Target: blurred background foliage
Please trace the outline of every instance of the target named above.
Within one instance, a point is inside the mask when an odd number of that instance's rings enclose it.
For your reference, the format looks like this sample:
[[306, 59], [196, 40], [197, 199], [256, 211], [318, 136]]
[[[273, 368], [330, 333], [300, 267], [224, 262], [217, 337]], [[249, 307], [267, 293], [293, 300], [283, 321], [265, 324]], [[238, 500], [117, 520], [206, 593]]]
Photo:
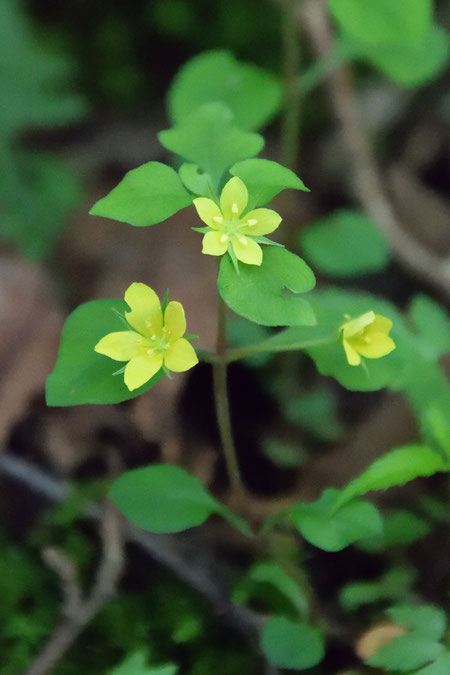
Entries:
[[[303, 32], [299, 39], [301, 150], [295, 168], [312, 192], [311, 202], [283, 203], [293, 224], [286, 236], [317, 272], [320, 285], [338, 284], [341, 288], [318, 301], [349, 305], [355, 289], [377, 294], [407, 311], [402, 339], [412, 355], [412, 368], [402, 386], [416, 415], [414, 420], [395, 395], [344, 390], [337, 381], [319, 377], [305, 354], [255, 355], [231, 369], [231, 402], [238, 413], [245, 406], [245, 420], [235, 421], [245, 480], [257, 496], [254, 509], [270, 513], [272, 499], [280, 503], [300, 489], [306, 498], [316, 498], [317, 487], [348, 477], [383, 451], [421, 437], [434, 448], [448, 448], [448, 382], [435, 362], [449, 350], [450, 331], [442, 294], [402, 268], [372, 220], [355, 207], [335, 132], [335, 120], [320, 82], [340, 62], [352, 63], [364, 113], [395, 202], [417, 238], [439, 252], [448, 240], [449, 139], [448, 48], [449, 4], [436, 0], [434, 14], [427, 14], [428, 2], [399, 1], [388, 21], [367, 20], [350, 0], [328, 0], [338, 40], [329, 55], [317, 62]], [[280, 3], [258, 0], [136, 0], [132, 3], [44, 0], [0, 1], [0, 197], [1, 279], [12, 310], [4, 309], [3, 326], [17, 313], [16, 283], [31, 297], [43, 279], [64, 302], [60, 314], [92, 294], [120, 295], [114, 281], [139, 272], [140, 239], [127, 247], [128, 230], [107, 230], [82, 214], [126, 172], [143, 161], [168, 157], [155, 141], [157, 131], [168, 126], [164, 101], [172, 79], [184, 63], [205, 50], [227, 50], [234, 58], [264, 69], [276, 89], [286, 83], [286, 47]], [[24, 673], [55, 624], [61, 607], [59, 582], [41, 560], [42, 547], [58, 546], [73, 560], [87, 589], [95, 571], [100, 547], [95, 528], [84, 513], [86, 501], [103, 495], [105, 450], [113, 445], [127, 467], [159, 460], [160, 436], [148, 432], [148, 410], [132, 413], [122, 406], [116, 417], [83, 411], [80, 418], [46, 413], [42, 403], [43, 375], [22, 391], [36, 360], [49, 372], [55, 352], [54, 337], [42, 336], [52, 355], [33, 352], [22, 371], [11, 346], [36, 333], [53, 315], [53, 301], [38, 296], [35, 312], [26, 305], [24, 319], [0, 344], [5, 374], [17, 366], [21, 384], [11, 387], [7, 378], [2, 401], [16, 397], [18, 404], [1, 427], [4, 449], [69, 479], [77, 487], [57, 508], [28, 491], [20, 481], [4, 480], [0, 504], [4, 524], [0, 532], [0, 675]], [[398, 603], [433, 603], [447, 612], [450, 598], [448, 480], [440, 475], [379, 497], [385, 530], [337, 553], [326, 553], [306, 542], [287, 555], [309, 580], [319, 600], [319, 624], [329, 636], [325, 659], [314, 673], [368, 672], [361, 663], [370, 661], [359, 640], [362, 632], [388, 620], [384, 613]], [[213, 607], [187, 582], [132, 544], [127, 551], [127, 569], [119, 591], [55, 670], [56, 675], [88, 674], [145, 675], [261, 673], [263, 667], [239, 629], [222, 620], [220, 606]], [[236, 604], [265, 616], [276, 613], [293, 622], [306, 612], [308, 585], [297, 584], [267, 553], [250, 548], [210, 527], [208, 545], [218, 559], [228, 559], [224, 584]], [[186, 381], [176, 406], [167, 398], [156, 404], [181, 417], [185, 444], [193, 452], [182, 456], [219, 494], [225, 490], [223, 466], [211, 468], [210, 448], [217, 442], [209, 393], [210, 371], [203, 364]], [[233, 347], [268, 339], [272, 331], [234, 316], [228, 335]], [[278, 113], [282, 100], [269, 95], [266, 156], [282, 161]], [[217, 69], [209, 73], [212, 88], [221, 77], [234, 88], [233, 60], [219, 52]], [[408, 643], [372, 663], [396, 674]], [[428, 675], [448, 674], [448, 628], [444, 649]], [[166, 248], [163, 234], [155, 250], [143, 249], [144, 264]], [[176, 120], [177, 101], [173, 93], [167, 113]], [[426, 647], [433, 654], [440, 639], [439, 630]], [[250, 102], [247, 110], [260, 111], [260, 99]], [[71, 449], [64, 461], [58, 455], [63, 445]], [[407, 672], [419, 672], [420, 658]], [[20, 280], [9, 272], [11, 260]], [[205, 300], [205, 314], [215, 306]]]

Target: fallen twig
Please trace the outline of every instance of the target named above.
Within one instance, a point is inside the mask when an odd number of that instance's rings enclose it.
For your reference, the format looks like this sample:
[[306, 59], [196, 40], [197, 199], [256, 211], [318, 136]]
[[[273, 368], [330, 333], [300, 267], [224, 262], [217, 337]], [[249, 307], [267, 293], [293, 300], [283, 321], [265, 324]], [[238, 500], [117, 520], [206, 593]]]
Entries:
[[41, 652], [25, 675], [44, 675], [52, 670], [76, 640], [81, 632], [95, 617], [115, 593], [124, 565], [122, 524], [120, 515], [111, 503], [105, 503], [100, 523], [101, 527], [102, 556], [96, 579], [88, 596], [84, 599], [78, 580], [76, 570], [64, 554], [54, 549], [47, 550], [43, 555], [45, 560], [57, 573], [60, 578], [64, 596], [64, 600], [61, 620]]
[[[387, 195], [371, 146], [358, 99], [354, 86], [351, 68], [346, 64], [329, 73], [326, 79], [327, 87], [332, 106], [341, 128], [342, 136], [350, 158], [356, 197], [364, 209], [389, 242], [396, 257], [401, 265], [432, 286], [449, 300], [450, 296], [450, 263], [448, 259], [437, 256], [418, 242], [399, 221]], [[302, 5], [301, 22], [318, 57], [323, 58], [335, 48], [332, 27], [327, 8], [323, 0], [309, 0]]]
[[47, 566], [53, 570], [59, 577], [64, 598], [63, 607], [63, 614], [68, 617], [75, 617], [79, 612], [82, 605], [82, 594], [77, 569], [64, 552], [54, 547], [47, 547], [42, 552], [42, 557]]
[[[265, 617], [243, 606], [233, 605], [230, 599], [227, 584], [231, 572], [222, 562], [211, 556], [205, 547], [199, 546], [197, 539], [191, 532], [188, 538], [183, 535], [154, 534], [142, 530], [124, 521], [122, 533], [125, 540], [136, 544], [158, 562], [171, 571], [181, 580], [208, 600], [216, 616], [234, 630], [241, 634], [252, 649], [259, 654], [259, 633]], [[68, 484], [51, 476], [31, 463], [4, 452], [0, 457], [0, 473], [21, 484], [50, 502], [57, 503], [62, 502], [69, 492]], [[89, 503], [83, 513], [87, 518], [98, 520], [101, 516], [101, 509], [96, 503]], [[266, 675], [277, 675], [278, 670], [266, 662], [263, 671]], [[65, 627], [61, 625], [58, 640], [67, 635]], [[30, 670], [25, 675], [36, 675], [47, 671]]]

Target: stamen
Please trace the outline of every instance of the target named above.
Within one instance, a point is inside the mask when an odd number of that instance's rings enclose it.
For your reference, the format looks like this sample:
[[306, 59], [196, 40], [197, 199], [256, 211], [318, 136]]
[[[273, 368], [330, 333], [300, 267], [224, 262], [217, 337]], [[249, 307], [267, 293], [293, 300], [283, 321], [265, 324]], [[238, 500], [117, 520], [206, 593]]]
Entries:
[[246, 237], [244, 236], [240, 237], [239, 238], [239, 242], [244, 245], [248, 245], [248, 241]]
[[215, 216], [214, 218], [213, 216], [213, 221], [220, 224], [221, 223], [223, 222], [223, 217], [219, 216]]
[[228, 241], [228, 236], [225, 234], [223, 234], [220, 238], [220, 243], [224, 243]]
[[148, 349], [146, 353], [149, 355], [153, 355], [154, 351], [153, 349]]
[[250, 219], [247, 221], [247, 225], [250, 226], [256, 225], [258, 221], [256, 220], [258, 219]]
[[236, 214], [240, 211], [239, 210], [237, 203], [233, 203], [232, 206], [232, 213]]

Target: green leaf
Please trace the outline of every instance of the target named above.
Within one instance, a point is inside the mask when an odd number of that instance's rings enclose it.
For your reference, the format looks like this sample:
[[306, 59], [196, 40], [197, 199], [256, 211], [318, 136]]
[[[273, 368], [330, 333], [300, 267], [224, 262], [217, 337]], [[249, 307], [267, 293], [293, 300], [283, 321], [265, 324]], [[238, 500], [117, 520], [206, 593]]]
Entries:
[[439, 452], [443, 452], [450, 457], [450, 421], [448, 412], [450, 408], [450, 386], [446, 375], [436, 362], [421, 358], [424, 354], [421, 342], [418, 347], [419, 351], [419, 357], [412, 361], [405, 375], [402, 385], [407, 396], [408, 401], [420, 421], [422, 435], [428, 445]]
[[304, 446], [297, 439], [293, 440], [284, 438], [279, 435], [268, 435], [263, 438], [261, 442], [261, 452], [274, 464], [280, 468], [285, 469], [291, 469], [302, 466], [308, 461], [308, 452]]
[[324, 656], [324, 643], [322, 634], [319, 629], [312, 627], [305, 623], [290, 620], [280, 616], [266, 620], [262, 630], [260, 643], [262, 649], [270, 663], [276, 667], [302, 670], [310, 668], [318, 664]]
[[340, 603], [345, 611], [354, 611], [363, 606], [385, 600], [399, 600], [403, 598], [410, 588], [416, 577], [416, 572], [411, 568], [404, 568], [396, 569], [394, 568], [375, 581], [361, 581], [348, 584], [342, 589], [339, 595]]
[[431, 493], [423, 496], [419, 499], [418, 506], [432, 522], [433, 524], [441, 524], [448, 525], [450, 522], [450, 516], [447, 501], [439, 496], [432, 496]]
[[184, 187], [178, 175], [170, 166], [157, 162], [149, 162], [128, 172], [119, 184], [105, 197], [99, 200], [90, 210], [90, 214], [110, 218], [136, 226], [146, 226], [155, 224], [165, 220], [180, 210], [192, 204], [192, 198]]
[[148, 666], [148, 659], [145, 649], [128, 655], [121, 664], [109, 672], [109, 675], [176, 675], [178, 671], [178, 667], [174, 664], [170, 664], [159, 666]]
[[254, 564], [249, 570], [244, 580], [241, 581], [240, 588], [238, 595], [240, 602], [247, 602], [249, 597], [252, 595], [251, 588], [252, 584], [269, 584], [275, 588], [280, 594], [284, 596], [295, 609], [300, 617], [306, 616], [308, 612], [308, 600], [305, 594], [300, 588], [296, 581], [277, 564], [273, 562], [260, 562]]
[[183, 0], [168, 0], [164, 2], [149, 3], [146, 7], [148, 11], [147, 15], [151, 26], [155, 29], [158, 35], [163, 34], [184, 42], [189, 40], [190, 37], [196, 29], [196, 9], [194, 5], [184, 3]]
[[326, 551], [337, 551], [346, 547], [355, 541], [365, 536], [378, 535], [382, 529], [382, 521], [376, 508], [371, 503], [355, 500], [339, 506], [341, 491], [331, 488], [325, 490], [319, 500], [311, 503], [298, 503], [289, 509], [289, 515], [305, 539], [314, 545]]
[[301, 426], [318, 438], [325, 441], [331, 442], [339, 440], [345, 434], [345, 428], [338, 416], [335, 395], [327, 388], [318, 388], [304, 393], [298, 396], [294, 396], [290, 395], [283, 405], [283, 411], [285, 416], [290, 422]]
[[301, 180], [289, 169], [271, 160], [257, 158], [244, 160], [231, 167], [230, 172], [233, 176], [239, 177], [245, 184], [248, 190], [249, 198], [247, 210], [250, 210], [268, 203], [279, 193], [286, 188], [301, 190], [309, 192]]
[[117, 403], [134, 398], [150, 388], [160, 380], [163, 374], [162, 369], [143, 386], [133, 391], [128, 390], [121, 375], [112, 375], [118, 368], [118, 362], [95, 352], [94, 347], [101, 338], [111, 332], [123, 330], [123, 324], [117, 313], [123, 315], [127, 308], [126, 303], [119, 299], [112, 300], [97, 300], [80, 305], [67, 319], [63, 331], [57, 360], [53, 371], [46, 381], [46, 400], [48, 406], [67, 406], [87, 404], [108, 404]]
[[282, 89], [278, 80], [271, 74], [256, 66], [242, 63], [234, 59], [232, 55], [225, 51], [209, 51], [193, 58], [181, 68], [174, 80], [169, 92], [169, 111], [172, 120], [177, 123], [203, 104], [213, 102], [220, 102], [227, 105], [233, 113], [237, 126], [249, 130], [257, 129], [269, 121], [278, 111], [281, 105]]
[[[178, 666], [171, 664], [166, 665], [158, 666], [151, 667], [145, 674], [144, 672], [143, 675], [177, 675], [178, 671]], [[137, 672], [130, 672], [130, 675], [137, 675]]]
[[125, 473], [114, 482], [109, 492], [109, 497], [132, 523], [144, 529], [157, 533], [170, 533], [179, 532], [201, 524], [213, 513], [221, 515], [246, 534], [250, 532], [247, 523], [233, 514], [224, 506], [215, 500], [198, 479], [190, 475], [183, 468], [173, 465], [156, 464], [147, 467], [135, 469]]
[[201, 172], [196, 164], [188, 163], [183, 163], [179, 169], [178, 173], [184, 185], [188, 190], [196, 195], [211, 198], [211, 179], [209, 174]]
[[427, 357], [431, 359], [436, 359], [446, 354], [450, 351], [450, 319], [445, 309], [430, 298], [424, 295], [418, 295], [413, 298], [409, 311], [408, 316], [414, 324], [422, 342], [421, 346]]
[[0, 61], [2, 69], [0, 81], [0, 98], [4, 104], [0, 106], [0, 126], [3, 140], [14, 135], [28, 127], [42, 126], [49, 127], [72, 122], [85, 115], [86, 105], [82, 98], [71, 91], [71, 83], [75, 82], [75, 66], [65, 57], [69, 50], [51, 50], [52, 41], [43, 33], [40, 41], [34, 33], [27, 19], [24, 6], [14, 0], [3, 0], [0, 4]]
[[2, 240], [13, 244], [22, 256], [37, 259], [45, 258], [49, 256], [57, 243], [62, 229], [66, 223], [69, 216], [80, 203], [82, 197], [81, 186], [63, 162], [43, 154], [20, 153], [16, 152], [2, 154], [0, 177], [0, 199], [2, 211], [2, 218], [0, 236]]
[[435, 660], [443, 650], [443, 646], [438, 641], [442, 636], [446, 625], [445, 615], [443, 611], [430, 606], [404, 606], [391, 609], [387, 612], [393, 622], [410, 630], [407, 634], [393, 639], [389, 644], [383, 646], [372, 656], [366, 660], [366, 664], [376, 667], [386, 668], [390, 670], [409, 671], [420, 667], [431, 661]]
[[169, 150], [198, 165], [203, 172], [210, 174], [213, 186], [216, 191], [223, 173], [238, 161], [258, 154], [264, 145], [264, 139], [260, 135], [243, 130], [236, 126], [231, 109], [220, 103], [206, 103], [186, 117], [181, 119], [177, 125], [171, 129], [160, 132], [158, 136], [162, 145]]
[[[254, 323], [247, 320], [242, 317], [232, 314], [227, 322], [227, 344], [230, 348], [251, 347], [259, 342], [264, 341], [267, 337], [270, 329], [259, 324]], [[247, 359], [247, 364], [252, 367], [263, 366], [268, 360], [268, 355], [256, 353]]]
[[440, 654], [435, 661], [435, 662], [419, 670], [415, 675], [447, 675], [450, 671], [450, 651], [445, 651]]
[[347, 210], [339, 210], [304, 230], [299, 237], [299, 241], [304, 250], [306, 257], [318, 270], [331, 276], [348, 277], [375, 272], [383, 269], [389, 261], [389, 250], [387, 242], [374, 225], [371, 220], [359, 212]]
[[386, 489], [393, 486], [400, 486], [418, 477], [424, 477], [432, 475], [437, 472], [447, 470], [442, 457], [424, 445], [407, 445], [400, 448], [390, 451], [376, 461], [362, 474], [351, 482], [342, 492], [339, 502], [341, 504], [348, 500], [374, 490]]
[[383, 72], [397, 83], [412, 87], [424, 84], [438, 76], [445, 68], [449, 61], [450, 47], [449, 33], [440, 26], [432, 26], [424, 37], [421, 43], [416, 46], [410, 46], [403, 44], [392, 44], [373, 47], [362, 45], [358, 50], [361, 57]]
[[13, 546], [9, 540], [7, 545], [2, 536], [0, 540], [0, 544], [2, 548], [2, 555], [0, 559], [0, 590], [2, 597], [2, 602], [0, 606], [0, 622], [4, 626], [8, 618], [20, 612], [20, 608], [26, 604], [26, 600], [30, 593], [35, 594], [40, 583], [40, 576], [33, 568], [33, 557], [28, 557], [24, 550]]
[[432, 11], [431, 0], [394, 0], [333, 0], [329, 0], [329, 5], [333, 16], [345, 31], [362, 42], [373, 45], [393, 44], [404, 44], [414, 46], [420, 44], [430, 28]]
[[448, 416], [449, 404], [447, 400], [447, 406], [443, 408], [439, 407], [438, 403], [434, 402], [427, 406], [421, 417], [421, 429], [425, 439], [430, 441], [431, 447], [435, 448], [439, 452], [443, 452], [450, 461], [450, 420]]
[[374, 655], [365, 661], [369, 665], [373, 667], [385, 668], [391, 671], [395, 671], [406, 672], [419, 667], [435, 659], [440, 654], [443, 649], [442, 645], [436, 642], [430, 641], [417, 634], [407, 634], [394, 639], [390, 644], [384, 646]]
[[401, 605], [390, 609], [386, 612], [393, 622], [399, 625], [403, 625], [413, 632], [417, 632], [421, 636], [430, 640], [439, 640], [443, 637], [446, 626], [446, 616], [444, 611], [433, 606], [423, 605], [424, 606]]
[[426, 522], [409, 511], [399, 509], [383, 515], [383, 530], [381, 535], [364, 538], [358, 541], [357, 547], [368, 552], [377, 552], [387, 550], [397, 546], [405, 546], [416, 541], [429, 533], [430, 527]]
[[[283, 248], [264, 248], [263, 261], [261, 266], [240, 264], [238, 274], [228, 256], [223, 256], [220, 266], [218, 286], [221, 297], [234, 312], [254, 322], [270, 326], [297, 325], [314, 325], [316, 321], [312, 310], [308, 302], [302, 298], [296, 297], [293, 293], [304, 293], [312, 289], [315, 284], [314, 274], [302, 259]], [[286, 289], [293, 292], [288, 293]]]

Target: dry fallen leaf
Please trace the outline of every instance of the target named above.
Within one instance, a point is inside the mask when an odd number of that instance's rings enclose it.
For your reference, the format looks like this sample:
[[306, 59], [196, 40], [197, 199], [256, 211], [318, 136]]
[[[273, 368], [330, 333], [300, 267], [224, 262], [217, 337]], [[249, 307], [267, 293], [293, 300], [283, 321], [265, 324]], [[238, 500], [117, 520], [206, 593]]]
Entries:
[[31, 264], [16, 258], [0, 257], [0, 370], [2, 374], [0, 382], [0, 444], [4, 446], [13, 425], [24, 412], [32, 396], [43, 391], [46, 377], [53, 367], [56, 355], [63, 323], [63, 313], [54, 296], [52, 286], [45, 270], [37, 265]]
[[374, 626], [364, 633], [358, 640], [355, 646], [355, 652], [362, 660], [366, 660], [378, 652], [380, 648], [391, 643], [393, 639], [400, 637], [408, 633], [408, 628], [389, 622], [385, 622]]

